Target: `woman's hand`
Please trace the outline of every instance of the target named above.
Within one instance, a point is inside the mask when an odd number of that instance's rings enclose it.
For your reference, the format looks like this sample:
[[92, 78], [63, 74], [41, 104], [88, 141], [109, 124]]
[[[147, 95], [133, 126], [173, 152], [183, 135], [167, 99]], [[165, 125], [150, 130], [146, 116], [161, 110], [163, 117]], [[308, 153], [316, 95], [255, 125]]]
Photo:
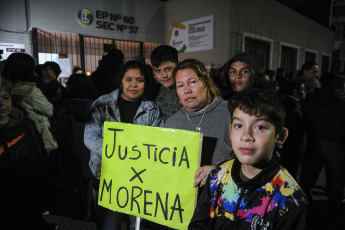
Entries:
[[206, 165], [199, 168], [198, 169], [195, 174], [194, 179], [195, 183], [194, 181], [193, 187], [197, 187], [200, 183], [200, 187], [202, 187], [206, 184], [206, 180], [208, 175], [214, 166], [210, 165]]
[[100, 180], [101, 174], [101, 167], [98, 171], [96, 179], [99, 180]]

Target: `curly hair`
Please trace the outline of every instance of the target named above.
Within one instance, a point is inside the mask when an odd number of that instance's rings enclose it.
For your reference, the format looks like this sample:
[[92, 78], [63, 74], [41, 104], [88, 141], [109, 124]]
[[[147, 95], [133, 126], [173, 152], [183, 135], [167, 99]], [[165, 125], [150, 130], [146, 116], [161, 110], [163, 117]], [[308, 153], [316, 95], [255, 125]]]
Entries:
[[241, 92], [235, 95], [229, 99], [228, 104], [228, 108], [231, 115], [231, 119], [233, 119], [233, 113], [237, 108], [250, 115], [258, 117], [264, 115], [266, 115], [269, 122], [275, 126], [275, 130], [276, 134], [282, 131], [284, 125], [285, 113], [284, 106], [277, 94], [267, 90], [262, 89], [252, 88], [253, 89], [248, 89]]

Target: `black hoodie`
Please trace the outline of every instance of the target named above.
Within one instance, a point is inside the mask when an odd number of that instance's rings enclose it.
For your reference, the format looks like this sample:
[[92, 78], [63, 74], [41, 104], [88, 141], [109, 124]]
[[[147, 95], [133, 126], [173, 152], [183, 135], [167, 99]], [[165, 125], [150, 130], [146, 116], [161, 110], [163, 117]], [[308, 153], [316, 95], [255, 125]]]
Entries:
[[224, 70], [224, 74], [228, 89], [228, 91], [223, 97], [223, 99], [227, 100], [236, 93], [231, 89], [231, 87], [229, 79], [229, 72], [231, 64], [237, 61], [239, 61], [247, 63], [250, 67], [253, 76], [252, 77], [251, 83], [249, 87], [251, 87], [265, 89], [272, 91], [274, 91], [273, 87], [267, 82], [266, 82], [262, 79], [258, 77], [257, 72], [257, 62], [253, 56], [245, 52], [241, 52], [232, 57], [224, 66], [225, 66]]

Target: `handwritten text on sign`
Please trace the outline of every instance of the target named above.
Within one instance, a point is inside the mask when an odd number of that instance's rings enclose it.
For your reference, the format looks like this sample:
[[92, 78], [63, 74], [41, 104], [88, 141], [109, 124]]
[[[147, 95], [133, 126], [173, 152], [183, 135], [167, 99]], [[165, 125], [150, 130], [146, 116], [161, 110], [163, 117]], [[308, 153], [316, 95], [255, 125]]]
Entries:
[[194, 175], [198, 167], [198, 162], [200, 143], [200, 134], [196, 132], [128, 124], [113, 122], [105, 122], [104, 127], [104, 136], [102, 162], [102, 169], [99, 194], [99, 204], [109, 209], [141, 217], [157, 223], [178, 229], [186, 229], [194, 211], [195, 199], [195, 190], [192, 185], [194, 181]]

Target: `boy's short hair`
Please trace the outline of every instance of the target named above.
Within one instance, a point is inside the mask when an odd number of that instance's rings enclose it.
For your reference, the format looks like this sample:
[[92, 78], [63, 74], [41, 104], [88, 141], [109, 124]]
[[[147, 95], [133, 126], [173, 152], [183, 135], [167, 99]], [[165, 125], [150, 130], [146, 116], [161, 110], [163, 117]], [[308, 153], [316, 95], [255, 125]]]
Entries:
[[170, 62], [171, 62], [177, 65], [178, 63], [178, 51], [173, 47], [166, 45], [161, 45], [153, 50], [150, 56], [150, 59], [152, 66], [157, 67], [158, 67], [165, 63]]
[[48, 61], [43, 64], [43, 69], [46, 70], [50, 68], [52, 69], [56, 76], [57, 78], [61, 73], [62, 71], [58, 63], [52, 61]]
[[258, 117], [264, 115], [266, 115], [269, 122], [275, 126], [275, 130], [276, 134], [280, 132], [283, 129], [285, 116], [285, 112], [283, 104], [277, 94], [267, 90], [252, 88], [254, 89], [249, 89], [239, 93], [233, 96], [229, 99], [228, 106], [231, 115], [231, 119], [233, 119], [233, 114], [236, 108], [238, 108], [249, 115]]

